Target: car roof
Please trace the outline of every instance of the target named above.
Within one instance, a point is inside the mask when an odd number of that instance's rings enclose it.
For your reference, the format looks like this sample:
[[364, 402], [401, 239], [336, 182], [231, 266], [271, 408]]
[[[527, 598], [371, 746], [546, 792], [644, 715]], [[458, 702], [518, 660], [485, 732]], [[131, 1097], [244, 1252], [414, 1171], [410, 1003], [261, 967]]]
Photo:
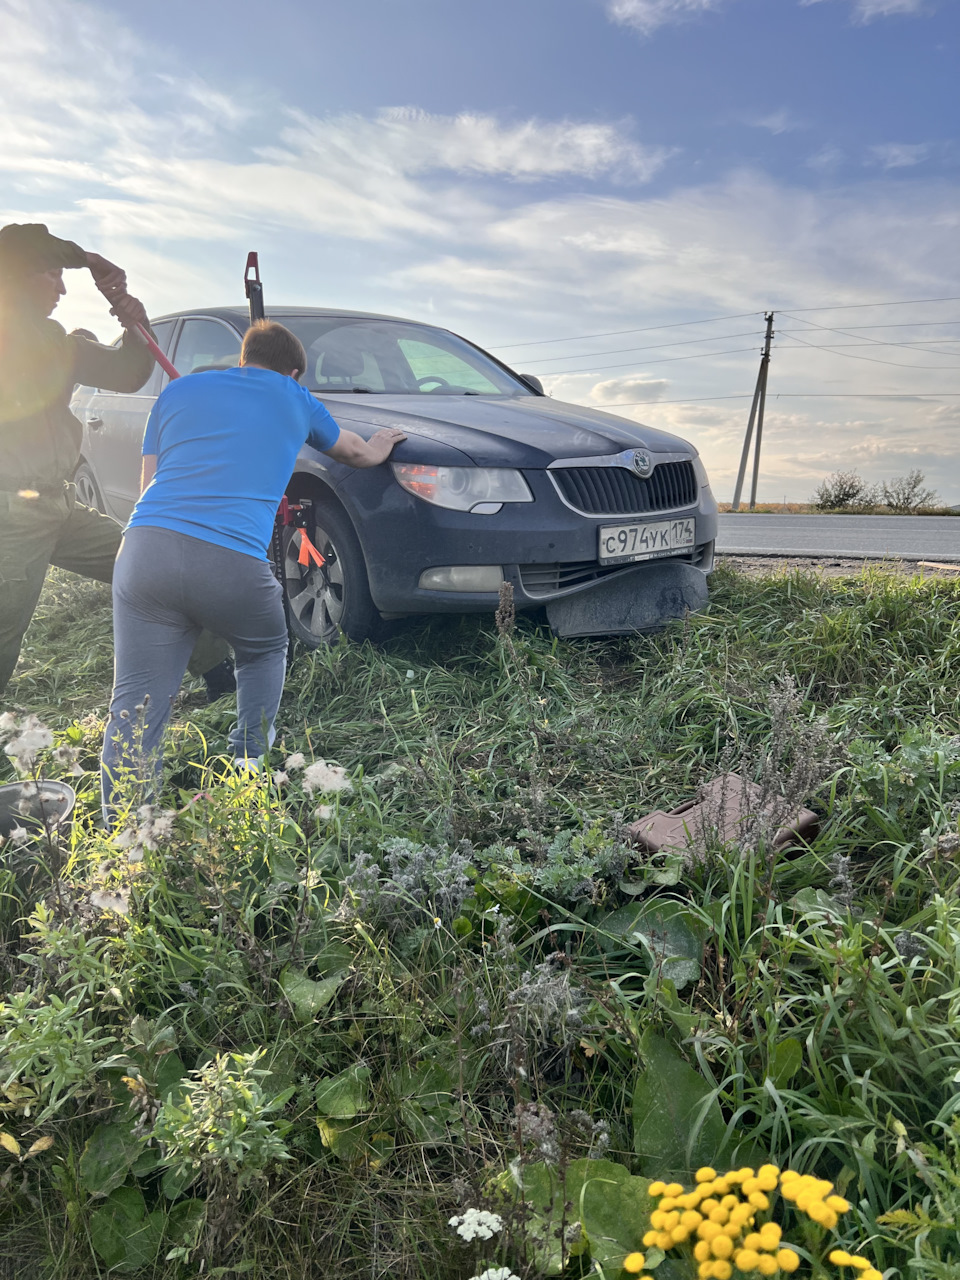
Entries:
[[[269, 306], [265, 308], [266, 318], [297, 317], [341, 317], [355, 319], [373, 319], [406, 323], [423, 324], [406, 318], [375, 313], [331, 308], [295, 306]], [[156, 322], [196, 316], [218, 318], [229, 322], [249, 324], [249, 314], [247, 306], [220, 306], [179, 311], [154, 317]], [[441, 328], [436, 325], [427, 325], [426, 327]]]

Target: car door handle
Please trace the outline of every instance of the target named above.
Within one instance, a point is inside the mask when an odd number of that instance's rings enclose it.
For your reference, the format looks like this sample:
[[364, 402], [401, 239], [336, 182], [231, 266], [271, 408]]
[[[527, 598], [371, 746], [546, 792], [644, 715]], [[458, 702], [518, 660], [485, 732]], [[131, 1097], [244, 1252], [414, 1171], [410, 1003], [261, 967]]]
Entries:
[[86, 422], [89, 427], [94, 430], [99, 430], [103, 425], [103, 420], [100, 416], [94, 415], [86, 417]]

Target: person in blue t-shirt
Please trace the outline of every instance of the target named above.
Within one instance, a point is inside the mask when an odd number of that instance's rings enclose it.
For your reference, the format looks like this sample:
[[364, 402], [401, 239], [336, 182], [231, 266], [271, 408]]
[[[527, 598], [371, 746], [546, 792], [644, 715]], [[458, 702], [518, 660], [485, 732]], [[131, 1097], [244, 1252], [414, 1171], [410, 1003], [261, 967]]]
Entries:
[[228, 640], [235, 652], [238, 722], [229, 738], [237, 762], [261, 757], [273, 738], [273, 722], [282, 696], [287, 640], [281, 588], [266, 557], [277, 508], [304, 443], [343, 463], [360, 468], [379, 466], [405, 437], [399, 429], [381, 429], [368, 440], [340, 428], [325, 407], [297, 381], [306, 369], [305, 349], [295, 335], [276, 322], [260, 321], [244, 337], [239, 368], [198, 373], [173, 381], [156, 401], [144, 437], [142, 491], [126, 529], [113, 576], [115, 678], [102, 759], [103, 806], [109, 824], [121, 796], [136, 803], [159, 787], [163, 733], [197, 636], [204, 627]]

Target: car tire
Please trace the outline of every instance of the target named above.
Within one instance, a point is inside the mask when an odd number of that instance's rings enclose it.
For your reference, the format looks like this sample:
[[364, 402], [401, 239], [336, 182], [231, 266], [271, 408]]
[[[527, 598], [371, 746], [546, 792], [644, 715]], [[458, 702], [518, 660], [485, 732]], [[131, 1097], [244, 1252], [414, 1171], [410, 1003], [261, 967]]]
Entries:
[[83, 505], [90, 507], [106, 514], [105, 505], [98, 485], [91, 467], [85, 459], [81, 459], [74, 473], [73, 480], [76, 490], [77, 501]]
[[298, 528], [286, 525], [281, 532], [282, 578], [290, 635], [307, 647], [316, 648], [323, 644], [336, 645], [342, 633], [355, 641], [377, 638], [383, 623], [371, 597], [363, 554], [354, 530], [345, 514], [331, 506], [316, 505], [313, 510], [313, 521], [306, 532], [324, 560], [323, 566], [299, 564], [301, 537]]

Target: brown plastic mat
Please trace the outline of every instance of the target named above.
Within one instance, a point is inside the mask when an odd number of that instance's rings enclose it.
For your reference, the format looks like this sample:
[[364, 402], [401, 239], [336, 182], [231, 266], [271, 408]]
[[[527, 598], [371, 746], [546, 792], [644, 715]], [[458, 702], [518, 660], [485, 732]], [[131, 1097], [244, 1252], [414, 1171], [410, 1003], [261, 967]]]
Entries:
[[[696, 800], [689, 801], [670, 811], [654, 811], [628, 826], [629, 837], [635, 846], [648, 852], [680, 852], [688, 862], [696, 862], [705, 857], [709, 843], [731, 844], [742, 838], [743, 830], [765, 816], [769, 822], [782, 818], [782, 801], [772, 798], [764, 802], [760, 786], [733, 773], [726, 773], [702, 785]], [[776, 830], [772, 843], [776, 849], [785, 848], [800, 838], [810, 838], [818, 828], [817, 815], [807, 808], [800, 808], [790, 820]]]

